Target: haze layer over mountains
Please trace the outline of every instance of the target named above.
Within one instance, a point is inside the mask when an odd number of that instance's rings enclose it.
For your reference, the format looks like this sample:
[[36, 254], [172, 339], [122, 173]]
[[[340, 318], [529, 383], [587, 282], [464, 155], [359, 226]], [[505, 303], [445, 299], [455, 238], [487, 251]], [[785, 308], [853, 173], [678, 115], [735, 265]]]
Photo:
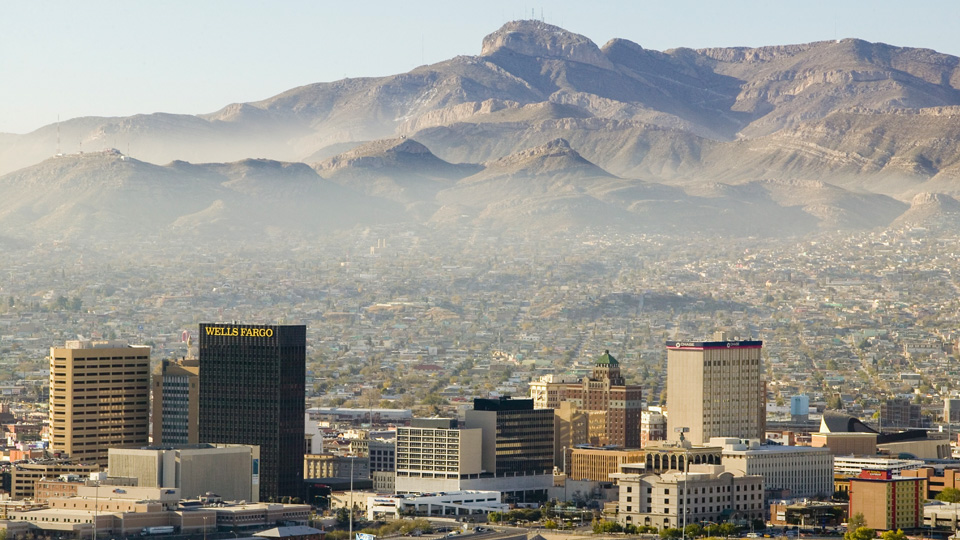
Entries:
[[[155, 114], [118, 118], [76, 118], [23, 135], [0, 135], [0, 236], [34, 240], [229, 231], [239, 234], [321, 233], [324, 229], [388, 223], [435, 227], [458, 225], [533, 231], [609, 227], [633, 232], [750, 235], [793, 235], [822, 230], [912, 226], [957, 226], [960, 207], [960, 58], [933, 52], [854, 40], [765, 47], [653, 51], [619, 38], [600, 47], [584, 37], [538, 21], [512, 21], [483, 40], [479, 56], [463, 56], [398, 75], [312, 84], [258, 102], [230, 105], [206, 116]], [[64, 155], [56, 156], [58, 131]]]

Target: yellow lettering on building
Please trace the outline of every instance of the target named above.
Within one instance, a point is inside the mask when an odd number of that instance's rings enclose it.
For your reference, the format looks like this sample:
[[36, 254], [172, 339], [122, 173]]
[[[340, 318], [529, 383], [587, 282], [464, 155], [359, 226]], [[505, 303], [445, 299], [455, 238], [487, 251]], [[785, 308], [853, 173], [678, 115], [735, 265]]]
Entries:
[[231, 328], [206, 326], [205, 329], [206, 335], [211, 336], [246, 337], [273, 337], [273, 329], [269, 328], [247, 328], [243, 327], [239, 328], [235, 327]]

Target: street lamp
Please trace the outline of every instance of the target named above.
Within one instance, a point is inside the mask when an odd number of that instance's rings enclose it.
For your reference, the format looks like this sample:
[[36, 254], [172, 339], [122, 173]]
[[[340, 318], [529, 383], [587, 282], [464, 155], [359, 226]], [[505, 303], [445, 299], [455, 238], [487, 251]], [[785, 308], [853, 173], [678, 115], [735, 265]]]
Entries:
[[99, 494], [100, 480], [98, 479], [95, 484], [95, 499], [93, 531], [93, 540], [97, 540], [98, 534], [98, 520]]
[[689, 470], [689, 454], [686, 447], [684, 434], [690, 431], [688, 427], [675, 427], [674, 431], [679, 434], [679, 443], [684, 449], [684, 462], [683, 487], [680, 488], [680, 501], [678, 501], [678, 508], [682, 513], [682, 525], [681, 532], [684, 539], [686, 534], [687, 514], [688, 509], [685, 503], [687, 496], [686, 490], [687, 486], [687, 478]]
[[564, 483], [564, 505], [568, 504], [567, 503], [567, 486], [568, 476], [566, 471], [567, 463], [567, 447], [563, 445], [562, 449], [563, 457], [563, 471], [562, 471]]
[[351, 465], [350, 472], [350, 495], [349, 522], [349, 533], [348, 540], [354, 540], [353, 533], [353, 501], [354, 479], [354, 461], [356, 456], [349, 456]]

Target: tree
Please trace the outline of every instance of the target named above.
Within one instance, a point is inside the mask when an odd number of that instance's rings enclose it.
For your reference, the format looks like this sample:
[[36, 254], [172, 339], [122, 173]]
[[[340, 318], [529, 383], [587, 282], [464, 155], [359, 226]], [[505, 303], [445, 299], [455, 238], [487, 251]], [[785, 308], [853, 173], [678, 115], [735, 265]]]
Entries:
[[703, 532], [707, 535], [712, 537], [719, 536], [721, 533], [720, 525], [715, 523], [710, 523], [705, 527]]
[[848, 523], [848, 531], [854, 531], [858, 528], [865, 527], [866, 525], [865, 518], [862, 512], [858, 512], [849, 517]]
[[843, 410], [843, 402], [841, 397], [839, 394], [835, 394], [828, 399], [826, 405], [828, 409], [837, 410]]
[[881, 535], [882, 540], [907, 540], [907, 536], [900, 528], [895, 531], [890, 530], [884, 531]]
[[660, 537], [663, 539], [674, 539], [682, 537], [682, 531], [678, 528], [667, 527], [661, 530], [660, 533]]
[[844, 534], [844, 540], [870, 540], [874, 539], [876, 535], [875, 530], [864, 526], [862, 526], [855, 529], [848, 528], [848, 532]]
[[725, 522], [720, 525], [720, 534], [725, 537], [736, 535], [738, 528], [733, 523]]
[[699, 536], [703, 533], [703, 527], [698, 524], [688, 524], [684, 529], [684, 536], [695, 538]]
[[952, 503], [960, 502], [960, 489], [949, 487], [945, 487], [940, 493], [936, 495], [935, 499], [940, 501]]
[[622, 526], [618, 522], [614, 521], [604, 520], [595, 520], [593, 523], [593, 533], [601, 533], [622, 532], [623, 530]]

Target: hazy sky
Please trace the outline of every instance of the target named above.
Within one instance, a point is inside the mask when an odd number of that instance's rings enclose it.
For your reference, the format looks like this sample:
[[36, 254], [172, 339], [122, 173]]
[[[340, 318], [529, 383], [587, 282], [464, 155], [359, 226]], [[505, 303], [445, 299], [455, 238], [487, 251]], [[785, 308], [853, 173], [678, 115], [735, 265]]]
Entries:
[[610, 2], [577, 0], [534, 3], [493, 0], [469, 3], [445, 0], [377, 1], [280, 1], [212, 0], [158, 1], [101, 0], [65, 1], [0, 0], [0, 133], [25, 133], [56, 121], [81, 116], [117, 116], [156, 112], [197, 114], [215, 111], [228, 103], [260, 100], [300, 85], [352, 77], [389, 75], [460, 55], [478, 55], [482, 38], [509, 20], [534, 17], [584, 35], [600, 45], [615, 37], [632, 40], [645, 48], [660, 50], [681, 47], [776, 45], [852, 37], [904, 46], [929, 48], [960, 56], [960, 3], [956, 0], [927, 0], [910, 4], [902, 0], [704, 1], [675, 0]]

